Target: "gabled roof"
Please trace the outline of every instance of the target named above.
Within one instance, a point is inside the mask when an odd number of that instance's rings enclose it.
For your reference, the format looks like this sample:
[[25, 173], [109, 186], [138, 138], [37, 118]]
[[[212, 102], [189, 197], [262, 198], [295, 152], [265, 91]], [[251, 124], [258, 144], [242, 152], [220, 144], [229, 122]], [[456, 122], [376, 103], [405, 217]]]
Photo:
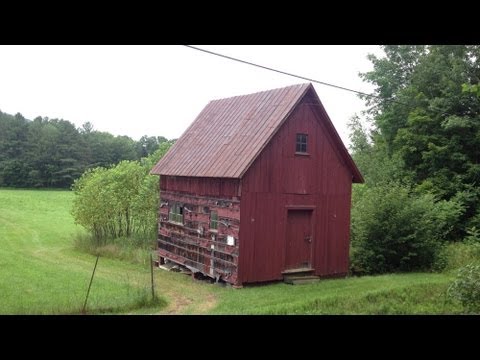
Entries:
[[364, 182], [361, 175], [347, 151], [319, 100], [312, 85], [307, 83], [245, 95], [211, 101], [201, 112], [190, 126], [151, 171], [151, 174], [177, 176], [206, 177], [241, 178], [303, 97], [311, 90], [327, 123], [326, 127], [337, 146], [341, 156], [351, 170], [354, 182]]

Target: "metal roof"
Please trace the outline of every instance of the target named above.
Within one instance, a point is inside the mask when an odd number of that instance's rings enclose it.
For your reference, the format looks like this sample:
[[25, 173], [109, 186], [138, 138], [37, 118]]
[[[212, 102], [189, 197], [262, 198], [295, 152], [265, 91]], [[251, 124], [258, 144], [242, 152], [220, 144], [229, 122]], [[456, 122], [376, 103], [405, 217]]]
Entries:
[[[313, 86], [307, 83], [245, 95], [211, 101], [202, 111], [172, 147], [152, 169], [151, 174], [176, 176], [205, 177], [240, 178], [247, 170], [309, 89], [315, 92]], [[341, 149], [347, 156], [347, 164], [353, 164], [353, 174], [361, 176], [340, 139]], [[339, 138], [327, 114], [327, 119], [336, 135], [335, 140]]]

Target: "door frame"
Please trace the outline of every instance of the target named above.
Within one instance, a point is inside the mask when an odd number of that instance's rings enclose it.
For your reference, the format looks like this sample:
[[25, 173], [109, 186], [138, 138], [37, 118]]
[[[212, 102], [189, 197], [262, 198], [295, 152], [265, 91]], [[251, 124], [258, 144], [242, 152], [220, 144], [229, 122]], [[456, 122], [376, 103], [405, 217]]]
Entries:
[[285, 214], [284, 236], [283, 247], [284, 251], [283, 252], [283, 258], [282, 271], [286, 270], [287, 245], [288, 223], [288, 212], [292, 210], [300, 210], [311, 211], [311, 219], [310, 223], [311, 229], [310, 228], [312, 240], [310, 250], [311, 268], [315, 270], [315, 246], [316, 242], [315, 229], [315, 220], [316, 210], [317, 206], [313, 205], [286, 205], [284, 214]]

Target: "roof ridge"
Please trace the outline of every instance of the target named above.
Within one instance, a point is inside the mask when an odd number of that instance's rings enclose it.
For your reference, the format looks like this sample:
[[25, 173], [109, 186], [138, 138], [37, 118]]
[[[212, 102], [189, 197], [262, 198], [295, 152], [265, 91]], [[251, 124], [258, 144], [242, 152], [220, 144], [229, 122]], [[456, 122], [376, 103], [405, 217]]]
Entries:
[[222, 98], [213, 99], [208, 103], [219, 101], [231, 99], [238, 98], [255, 95], [259, 95], [263, 93], [277, 91], [289, 88], [300, 87], [311, 85], [310, 81], [305, 83], [299, 83], [291, 85], [275, 88], [272, 89], [259, 91], [245, 94], [231, 96]]

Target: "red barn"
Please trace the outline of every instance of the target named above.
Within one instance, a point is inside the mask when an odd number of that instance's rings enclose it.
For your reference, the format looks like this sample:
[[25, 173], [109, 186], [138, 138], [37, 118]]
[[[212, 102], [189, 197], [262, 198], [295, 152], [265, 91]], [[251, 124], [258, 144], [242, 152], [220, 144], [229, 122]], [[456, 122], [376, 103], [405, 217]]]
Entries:
[[158, 249], [161, 263], [166, 259], [187, 266], [193, 271], [240, 286], [240, 284], [284, 279], [284, 274], [301, 273], [319, 277], [346, 276], [348, 269], [351, 192], [352, 182], [364, 182], [361, 175], [341, 140], [311, 84], [302, 84], [252, 94], [211, 101], [150, 173], [161, 175], [160, 187], [161, 195], [159, 214]]

